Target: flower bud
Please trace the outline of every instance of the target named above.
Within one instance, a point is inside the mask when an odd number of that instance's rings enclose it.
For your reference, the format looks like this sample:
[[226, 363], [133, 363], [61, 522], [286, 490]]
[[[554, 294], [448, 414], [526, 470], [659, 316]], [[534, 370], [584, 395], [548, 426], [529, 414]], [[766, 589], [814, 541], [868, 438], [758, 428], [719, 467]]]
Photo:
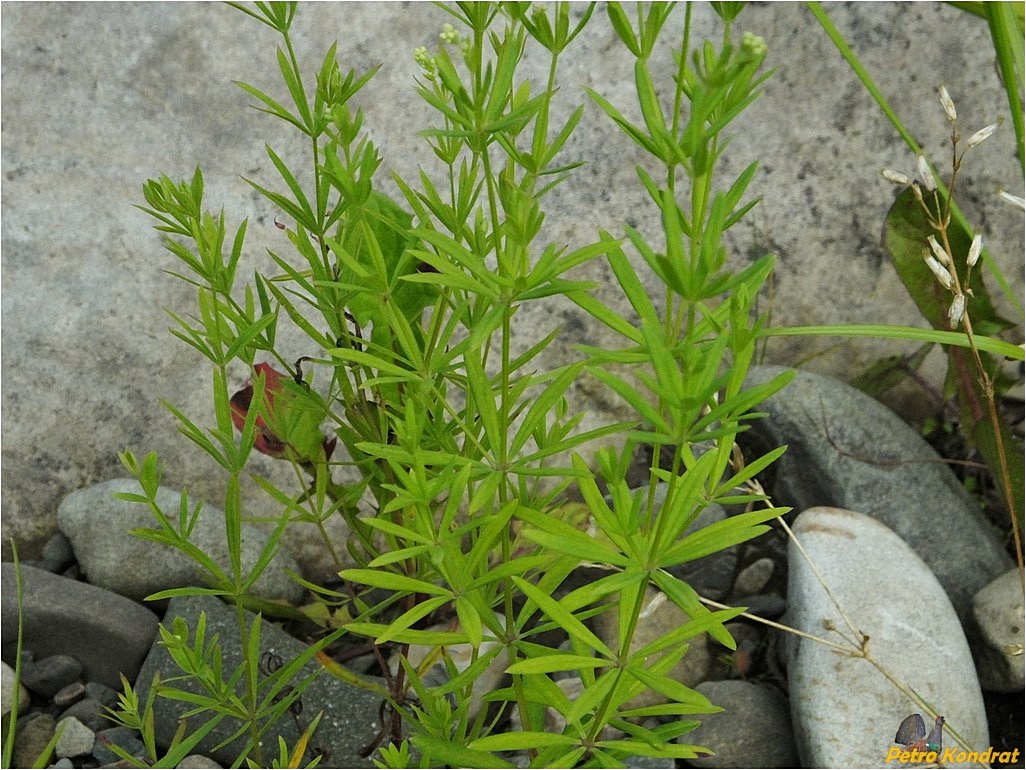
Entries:
[[944, 85], [941, 85], [939, 89], [941, 103], [948, 120], [953, 123], [957, 120], [957, 115], [953, 101], [951, 98], [949, 93]]
[[954, 297], [949, 309], [948, 315], [950, 324], [953, 329], [958, 327], [961, 322], [964, 315], [966, 304], [966, 296], [961, 293], [957, 293]]
[[881, 170], [881, 173], [886, 180], [893, 183], [901, 185], [911, 185], [913, 180], [906, 175], [900, 172], [885, 168]]
[[1003, 190], [998, 190], [998, 195], [1007, 202], [1021, 209], [1026, 210], [1026, 200], [1022, 197], [1011, 194]]
[[980, 144], [992, 135], [998, 126], [998, 123], [992, 123], [973, 134], [967, 141], [967, 148], [971, 148]]
[[924, 188], [929, 192], [933, 192], [937, 189], [935, 179], [927, 161], [924, 155], [921, 154], [917, 156], [917, 164], [918, 174]]
[[941, 284], [947, 289], [950, 289], [953, 283], [952, 277], [946, 268], [933, 257], [925, 254], [925, 260], [927, 265]]
[[978, 260], [982, 250], [982, 237], [980, 234], [976, 234], [973, 239], [967, 257], [967, 264], [970, 268], [974, 266]]
[[940, 245], [932, 234], [927, 237], [928, 243], [934, 255], [939, 263], [946, 266], [952, 264], [949, 256]]

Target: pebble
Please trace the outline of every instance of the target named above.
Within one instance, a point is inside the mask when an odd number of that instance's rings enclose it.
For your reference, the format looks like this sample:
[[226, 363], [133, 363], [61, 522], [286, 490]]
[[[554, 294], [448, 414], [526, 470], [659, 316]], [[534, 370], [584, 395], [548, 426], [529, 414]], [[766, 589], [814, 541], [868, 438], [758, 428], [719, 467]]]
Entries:
[[701, 723], [696, 729], [678, 738], [677, 743], [703, 746], [715, 752], [712, 756], [684, 760], [688, 766], [699, 768], [787, 768], [798, 767], [798, 753], [793, 739], [788, 699], [772, 685], [733, 680], [702, 682], [695, 688], [714, 704], [723, 708], [723, 712], [699, 716]]
[[[0, 661], [0, 707], [2, 707], [2, 715], [6, 716], [11, 710], [11, 705], [14, 700], [14, 692], [16, 673], [14, 669], [6, 663]], [[30, 704], [31, 700], [30, 692], [23, 685], [19, 684], [17, 704], [19, 714], [23, 714]]]
[[1024, 608], [1023, 585], [1017, 569], [1012, 569], [993, 581], [979, 592], [972, 600], [972, 617], [974, 622], [970, 627], [981, 685], [984, 689], [1000, 692], [1022, 692], [1025, 684], [1023, 647], [1024, 629]]
[[58, 691], [77, 680], [82, 673], [83, 668], [80, 662], [69, 655], [58, 654], [22, 663], [21, 681], [23, 685], [31, 691], [46, 698], [53, 698]]
[[110, 748], [111, 744], [118, 746], [134, 756], [140, 757], [145, 756], [145, 747], [137, 731], [123, 726], [118, 726], [96, 731], [96, 742], [92, 752], [94, 759], [102, 765], [107, 765], [121, 760], [120, 756]]
[[56, 726], [56, 719], [48, 714], [36, 713], [27, 715], [19, 719], [16, 725], [16, 732], [13, 756], [13, 767], [26, 768], [34, 767], [54, 734]]
[[214, 760], [204, 755], [197, 754], [193, 754], [184, 758], [177, 766], [177, 770], [216, 770], [222, 767], [218, 764]]
[[[133, 681], [157, 631], [158, 619], [154, 613], [130, 600], [100, 588], [23, 565], [22, 572], [23, 584], [24, 648], [33, 650], [40, 657], [58, 654], [69, 655], [80, 663], [85, 679], [100, 682], [112, 688], [121, 688], [120, 673]], [[17, 637], [18, 617], [13, 564], [3, 563], [0, 567], [0, 613], [2, 617], [3, 659], [12, 661]], [[62, 682], [54, 691], [78, 678], [77, 675]]]
[[41, 552], [41, 562], [46, 565], [47, 571], [59, 574], [71, 567], [75, 560], [75, 556], [70, 542], [64, 534], [58, 532], [45, 543]]
[[773, 575], [776, 566], [770, 557], [762, 557], [748, 565], [739, 572], [734, 583], [734, 591], [735, 595], [743, 596], [759, 594], [766, 587]]
[[101, 730], [112, 724], [106, 716], [106, 712], [102, 704], [90, 698], [80, 700], [61, 712], [60, 718], [73, 717], [94, 730]]
[[54, 694], [52, 699], [55, 705], [62, 708], [66, 708], [86, 696], [86, 692], [84, 682], [75, 681], [61, 688], [58, 692]]
[[[1000, 536], [988, 522], [956, 476], [924, 439], [881, 403], [841, 381], [806, 371], [798, 371], [792, 383], [757, 407], [770, 417], [752, 423], [751, 438], [768, 448], [786, 444], [789, 450], [772, 466], [777, 478], [772, 490], [775, 504], [792, 506], [799, 510], [815, 506], [833, 506], [869, 513], [903, 538], [931, 568], [960, 615], [967, 615], [973, 594], [1013, 565]], [[756, 366], [750, 370], [745, 387], [763, 383], [786, 370], [782, 367]]]
[[[847, 510], [822, 507], [803, 511], [793, 523], [793, 531], [854, 626], [869, 637], [869, 653], [897, 679], [934, 706], [963, 737], [969, 750], [985, 750], [989, 745], [986, 715], [973, 659], [957, 615], [941, 585], [921, 558], [898, 536], [874, 517]], [[792, 716], [797, 744], [804, 767], [883, 767], [890, 741], [905, 716], [923, 709], [894, 686], [867, 660], [846, 655], [811, 639], [791, 635], [785, 636]], [[842, 644], [840, 633], [853, 634], [799, 550], [792, 544], [789, 550], [789, 625], [814, 636]], [[946, 746], [955, 742], [945, 733]]]
[[95, 741], [95, 735], [94, 731], [74, 717], [60, 720], [57, 724], [57, 729], [61, 734], [56, 744], [55, 753], [57, 757], [66, 758], [72, 758], [87, 755], [92, 752]]
[[[197, 562], [171, 547], [129, 534], [132, 529], [159, 527], [154, 515], [147, 505], [112, 498], [115, 493], [140, 494], [139, 482], [134, 479], [115, 479], [72, 492], [63, 499], [57, 510], [58, 527], [71, 541], [80, 566], [90, 583], [138, 601], [157, 591], [191, 585], [207, 586], [207, 575]], [[304, 589], [288, 577], [286, 569], [299, 574], [298, 565], [286, 552], [279, 550], [252, 589], [255, 596], [266, 599], [283, 599], [298, 605], [305, 593]], [[210, 556], [226, 570], [231, 569], [225, 540], [224, 513], [211, 505], [204, 505], [190, 536], [190, 542]], [[269, 536], [256, 526], [244, 522], [242, 565], [244, 573], [254, 567]], [[157, 505], [176, 522], [182, 494], [161, 486], [156, 497]], [[190, 500], [190, 507], [198, 502]]]

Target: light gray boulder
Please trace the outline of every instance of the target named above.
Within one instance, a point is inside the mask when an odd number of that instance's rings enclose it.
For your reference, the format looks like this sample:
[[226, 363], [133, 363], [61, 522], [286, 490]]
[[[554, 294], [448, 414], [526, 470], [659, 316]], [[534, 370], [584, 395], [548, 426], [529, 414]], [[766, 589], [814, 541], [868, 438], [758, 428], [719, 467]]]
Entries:
[[[801, 512], [792, 529], [816, 569], [815, 573], [793, 542], [789, 549], [789, 626], [842, 647], [842, 651], [814, 639], [790, 635], [785, 638], [792, 718], [803, 767], [882, 767], [901, 721], [910, 713], [926, 711], [895, 683], [915, 692], [947, 718], [944, 745], [956, 745], [951, 733], [957, 731], [968, 750], [985, 751], [989, 746], [986, 714], [972, 656], [955, 609], [929, 568], [901, 538], [873, 517], [846, 510], [822, 507]], [[866, 650], [894, 681], [859, 654], [864, 634]], [[842, 616], [830, 594], [844, 611]]]
[[1017, 569], [1012, 569], [990, 583], [972, 599], [972, 621], [970, 635], [974, 645], [979, 675], [984, 689], [1002, 692], [1022, 692], [1024, 685], [1024, 603], [1022, 579]]
[[[139, 483], [133, 479], [114, 479], [68, 494], [58, 507], [58, 526], [71, 542], [82, 571], [91, 583], [136, 600], [161, 590], [190, 586], [208, 587], [206, 572], [197, 562], [172, 547], [128, 534], [136, 528], [159, 528], [159, 522], [146, 504], [115, 499], [113, 493], [141, 494]], [[253, 587], [253, 595], [266, 599], [283, 599], [297, 604], [305, 594], [302, 588], [288, 577], [287, 572], [299, 573], [299, 567], [287, 553], [279, 550]], [[215, 507], [204, 504], [189, 540], [230, 573], [230, 563], [226, 541], [224, 513]], [[253, 567], [268, 539], [268, 534], [244, 521], [242, 564], [244, 573]], [[177, 524], [181, 493], [162, 486], [157, 492], [156, 502], [165, 515]], [[189, 499], [190, 512], [198, 501]]]

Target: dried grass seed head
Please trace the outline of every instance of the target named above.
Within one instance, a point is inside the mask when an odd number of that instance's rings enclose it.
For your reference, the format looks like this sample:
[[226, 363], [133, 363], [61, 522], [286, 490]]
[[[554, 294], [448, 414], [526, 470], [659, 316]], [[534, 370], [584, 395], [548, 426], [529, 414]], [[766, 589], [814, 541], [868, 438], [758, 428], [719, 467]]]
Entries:
[[936, 182], [928, 162], [922, 153], [917, 156], [917, 172], [922, 186], [927, 190], [931, 192], [936, 191]]

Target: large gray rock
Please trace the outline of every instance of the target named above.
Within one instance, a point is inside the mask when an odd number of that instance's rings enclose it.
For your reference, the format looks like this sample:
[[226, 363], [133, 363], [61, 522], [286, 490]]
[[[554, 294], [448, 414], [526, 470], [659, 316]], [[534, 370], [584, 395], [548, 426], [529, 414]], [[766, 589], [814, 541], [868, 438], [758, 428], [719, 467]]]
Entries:
[[[312, 674], [318, 675], [301, 696], [302, 706], [300, 721], [304, 727], [322, 710], [324, 715], [310, 745], [330, 751], [321, 764], [330, 767], [376, 767], [371, 759], [359, 755], [360, 749], [372, 742], [378, 731], [381, 696], [345, 683], [329, 674], [315, 661], [309, 661], [292, 682], [296, 684]], [[174, 597], [170, 602], [162, 625], [172, 628], [174, 618], [181, 618], [185, 622], [192, 640], [201, 613], [205, 614], [207, 640], [219, 635], [223, 669], [225, 678], [242, 663], [238, 619], [235, 609], [210, 596]], [[182, 674], [164, 645], [157, 642], [151, 649], [137, 680], [140, 701], [144, 703], [156, 673], [165, 683], [170, 677]], [[242, 741], [237, 739], [225, 747], [215, 750], [215, 746], [231, 735], [239, 726], [239, 722], [226, 718], [198, 744], [195, 751], [213, 757], [223, 766], [230, 766], [242, 747]], [[260, 654], [272, 652], [281, 657], [286, 664], [300, 655], [307, 646], [265, 620], [260, 629]], [[166, 747], [179, 728], [179, 719], [193, 704], [158, 697], [155, 702], [155, 730], [158, 742]], [[291, 714], [287, 713], [264, 734], [265, 762], [277, 754], [278, 736], [283, 736], [291, 750], [301, 734]], [[173, 686], [197, 693], [201, 691], [199, 685], [189, 679], [177, 682]], [[207, 712], [189, 720], [194, 731], [214, 714]], [[247, 612], [247, 620], [251, 624], [255, 616]]]
[[[1013, 565], [998, 534], [982, 515], [975, 502], [935, 450], [888, 408], [855, 388], [832, 378], [800, 370], [790, 385], [759, 405], [770, 417], [753, 423], [752, 434], [771, 446], [788, 445], [788, 451], [771, 467], [776, 479], [772, 492], [775, 503], [801, 509], [817, 506], [845, 508], [870, 514], [902, 537], [931, 568], [961, 616], [967, 614], [972, 595]], [[766, 382], [782, 372], [781, 367], [763, 366], [753, 368], [746, 382], [750, 385]]]
[[[160, 400], [172, 401], [201, 426], [213, 425], [209, 368], [194, 350], [169, 336], [163, 305], [185, 315], [195, 311], [195, 289], [163, 273], [181, 265], [161, 247], [148, 217], [136, 209], [144, 180], [164, 172], [177, 179], [203, 166], [209, 209], [223, 209], [231, 226], [251, 218], [240, 275], [269, 264], [265, 247], [288, 255], [287, 241], [273, 225], [274, 211], [241, 177], [281, 187], [263, 146], [268, 143], [296, 167], [309, 150], [294, 130], [249, 108], [255, 101], [230, 82], [243, 79], [280, 97], [272, 31], [222, 4], [17, 4], [5, 5], [2, 29], [4, 216], [3, 234], [3, 514], [5, 535], [14, 536], [31, 559], [55, 529], [56, 503], [71, 490], [121, 474], [116, 450], [157, 451], [166, 463], [166, 484], [189, 488], [198, 499], [218, 500], [222, 479], [209, 457], [182, 438]], [[786, 325], [866, 322], [919, 323], [918, 314], [878, 247], [878, 233], [893, 190], [877, 173], [882, 166], [910, 169], [913, 159], [807, 9], [797, 4], [749, 4], [734, 27], [763, 35], [768, 46], [766, 91], [735, 128], [721, 167], [728, 182], [752, 161], [762, 161], [749, 193], [763, 202], [727, 236], [733, 265], [773, 250], [781, 256], [774, 286], [774, 322]], [[932, 88], [946, 83], [970, 132], [1008, 110], [985, 23], [945, 4], [856, 3], [827, 9], [911, 131], [941, 164], [949, 131]], [[635, 116], [632, 63], [600, 10], [562, 59], [558, 116], [586, 102], [584, 117], [563, 155], [587, 164], [546, 196], [545, 239], [574, 248], [594, 238], [599, 226], [618, 235], [626, 219], [647, 235], [658, 232], [658, 216], [634, 173], [644, 156], [583, 94], [581, 85], [600, 90], [629, 116]], [[393, 191], [389, 170], [415, 183], [420, 164], [433, 174], [439, 167], [420, 131], [439, 122], [414, 93], [414, 47], [434, 45], [448, 13], [430, 4], [343, 3], [302, 5], [291, 31], [305, 71], [313, 74], [332, 40], [340, 40], [339, 59], [361, 72], [382, 68], [355, 100], [385, 161], [379, 175], [384, 190]], [[967, 157], [960, 177], [980, 193], [970, 203], [1007, 275], [1022, 275], [1022, 214], [989, 194], [1000, 186], [1015, 191], [1014, 134], [1008, 123]], [[540, 302], [518, 311], [518, 344], [525, 346], [558, 324], [567, 331], [543, 356], [540, 365], [559, 365], [576, 356], [573, 343], [619, 344], [568, 302]], [[847, 376], [895, 349], [893, 341], [861, 340], [833, 348], [824, 340], [810, 365]], [[568, 393], [572, 408], [586, 410], [585, 428], [625, 417], [622, 402], [587, 379]], [[596, 262], [574, 276], [599, 282], [598, 297], [620, 314], [627, 308], [604, 265]], [[808, 338], [779, 338], [767, 349], [771, 361], [791, 362], [808, 356]], [[723, 30], [708, 5], [693, 7], [693, 38], [719, 40]], [[317, 354], [282, 322], [279, 334], [286, 359]], [[548, 63], [532, 44], [525, 76], [538, 88]], [[655, 82], [669, 83], [675, 66], [669, 56], [653, 59]], [[287, 469], [260, 457], [255, 470], [288, 482]], [[266, 502], [254, 484], [245, 485], [246, 504]], [[235, 365], [230, 386], [241, 387], [249, 373]], [[678, 8], [668, 24], [679, 28], [685, 10]], [[928, 374], [936, 385], [943, 375], [935, 365]]]
[[[81, 664], [84, 677], [116, 689], [122, 688], [119, 674], [124, 673], [130, 682], [135, 677], [157, 631], [158, 619], [154, 613], [133, 601], [95, 586], [61, 577], [32, 567], [22, 566], [23, 592], [23, 646], [38, 658], [61, 654], [71, 656]], [[14, 565], [5, 562], [0, 570], [3, 660], [13, 665], [17, 648], [18, 606]]]
[[[133, 479], [114, 479], [72, 493], [65, 497], [58, 508], [58, 525], [71, 542], [82, 571], [90, 582], [136, 600], [165, 589], [209, 585], [206, 571], [195, 561], [177, 549], [129, 534], [131, 530], [139, 528], [159, 529], [159, 524], [148, 505], [114, 498], [115, 493], [141, 494], [139, 483]], [[298, 574], [299, 567], [287, 553], [279, 550], [253, 586], [253, 595], [267, 599], [285, 599], [295, 604], [305, 595], [302, 587], [288, 577], [286, 569]], [[230, 563], [225, 534], [224, 513], [209, 504], [203, 506], [189, 540], [230, 574]], [[264, 531], [243, 522], [242, 566], [245, 575], [257, 561], [268, 539]], [[156, 503], [165, 514], [177, 525], [181, 493], [162, 487], [157, 492]], [[198, 502], [190, 499], [190, 512]]]
[[[985, 751], [989, 746], [986, 714], [974, 664], [962, 627], [949, 599], [927, 566], [903, 540], [873, 517], [846, 510], [822, 507], [801, 512], [792, 529], [824, 582], [792, 543], [789, 552], [789, 624], [806, 633], [855, 650], [845, 639], [861, 640], [838, 610], [827, 588], [859, 634], [868, 635], [867, 650], [896, 682], [914, 691], [947, 718], [946, 747], [957, 744], [949, 730], [958, 731], [968, 750]], [[924, 711], [867, 659], [851, 656], [812, 639], [786, 636], [791, 710], [798, 745], [804, 767], [882, 767], [900, 722], [910, 713]]]

